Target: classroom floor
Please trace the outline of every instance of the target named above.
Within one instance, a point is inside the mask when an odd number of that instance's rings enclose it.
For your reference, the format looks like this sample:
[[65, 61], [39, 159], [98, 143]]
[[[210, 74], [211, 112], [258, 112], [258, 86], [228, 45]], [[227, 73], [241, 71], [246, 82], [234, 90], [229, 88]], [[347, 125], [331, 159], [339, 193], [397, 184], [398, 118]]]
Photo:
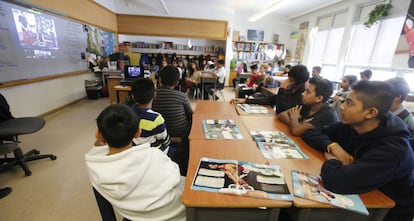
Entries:
[[[45, 128], [33, 134], [20, 136], [21, 146], [24, 152], [36, 147], [42, 153], [51, 153], [57, 155], [57, 160], [53, 161], [46, 159], [30, 162], [28, 165], [32, 172], [31, 176], [25, 177], [23, 171], [19, 166], [0, 172], [0, 188], [8, 186], [13, 188], [13, 192], [8, 196], [0, 200], [0, 220], [19, 220], [42, 221], [56, 220], [65, 221], [81, 220], [96, 221], [101, 220], [100, 216], [86, 171], [84, 160], [84, 154], [91, 148], [94, 141], [94, 135], [96, 128], [95, 120], [100, 111], [104, 109], [109, 103], [108, 98], [101, 98], [97, 100], [84, 99], [62, 110], [47, 117]], [[227, 102], [234, 97], [233, 87], [223, 89], [224, 100]], [[197, 102], [191, 98], [192, 106]], [[220, 101], [224, 101], [221, 96]]]

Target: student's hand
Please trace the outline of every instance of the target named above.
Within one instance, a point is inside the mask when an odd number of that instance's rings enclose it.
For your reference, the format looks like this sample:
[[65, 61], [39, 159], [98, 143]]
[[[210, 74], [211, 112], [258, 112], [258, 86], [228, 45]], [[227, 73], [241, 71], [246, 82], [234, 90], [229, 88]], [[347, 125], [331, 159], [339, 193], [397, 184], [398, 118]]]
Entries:
[[326, 160], [334, 159], [338, 160], [337, 159], [333, 154], [326, 152], [324, 152], [324, 156]]
[[235, 99], [231, 99], [230, 103], [233, 104], [241, 104], [246, 102], [246, 99], [242, 98], [233, 98]]
[[296, 106], [289, 109], [289, 113], [290, 119], [299, 119], [300, 117], [300, 112], [302, 108], [302, 105], [296, 105]]
[[105, 142], [99, 139], [97, 139], [94, 144], [94, 146], [104, 146], [107, 144]]
[[181, 143], [182, 141], [181, 137], [171, 137], [171, 141], [175, 143]]
[[353, 161], [353, 157], [342, 148], [339, 144], [336, 144], [330, 147], [331, 154], [335, 157], [340, 161], [341, 161], [343, 165], [350, 165]]
[[338, 102], [338, 101], [341, 102], [345, 99], [344, 98], [339, 96], [335, 96], [333, 99], [333, 101]]

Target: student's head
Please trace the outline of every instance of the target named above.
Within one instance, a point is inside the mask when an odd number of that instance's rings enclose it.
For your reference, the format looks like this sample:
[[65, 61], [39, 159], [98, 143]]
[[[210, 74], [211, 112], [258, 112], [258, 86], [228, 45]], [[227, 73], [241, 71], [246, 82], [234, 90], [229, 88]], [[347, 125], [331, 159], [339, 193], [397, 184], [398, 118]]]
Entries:
[[99, 115], [97, 119], [98, 133], [98, 137], [102, 138], [108, 145], [109, 147], [116, 148], [120, 148], [125, 147], [131, 144], [133, 138], [139, 136], [139, 130], [138, 128], [139, 120], [136, 113], [129, 107], [125, 105], [121, 104], [114, 104], [105, 108]]
[[290, 81], [294, 81], [296, 85], [304, 84], [309, 78], [309, 73], [307, 67], [303, 65], [296, 65], [291, 68], [288, 74], [289, 79]]
[[162, 67], [164, 67], [168, 66], [168, 63], [166, 59], [164, 59], [164, 61], [163, 59], [161, 63]]
[[372, 71], [368, 69], [365, 70], [361, 72], [360, 71], [360, 76], [361, 80], [370, 80], [370, 79], [372, 76]]
[[172, 60], [171, 63], [172, 66], [177, 67], [178, 67], [178, 63], [177, 60]]
[[318, 77], [320, 77], [321, 67], [319, 66], [314, 66], [312, 69], [312, 76], [313, 78]]
[[390, 83], [382, 81], [369, 81], [363, 80], [357, 82], [352, 86], [352, 90], [347, 96], [344, 103], [341, 105], [340, 112], [341, 121], [346, 124], [357, 125], [362, 125], [365, 121], [373, 119], [379, 119], [385, 116], [389, 111], [395, 96], [395, 92], [393, 87]]
[[284, 71], [285, 73], [289, 73], [292, 66], [288, 64], [288, 65], [285, 66]]
[[139, 104], [147, 104], [151, 102], [154, 97], [155, 91], [155, 89], [154, 84], [152, 80], [148, 78], [138, 78], [133, 82], [132, 87], [132, 95], [135, 101]]
[[333, 89], [331, 82], [329, 80], [318, 77], [314, 78], [310, 78], [309, 81], [309, 85], [302, 94], [302, 98], [303, 104], [308, 105], [314, 104], [317, 103], [325, 103], [330, 97], [332, 95]]
[[344, 89], [350, 89], [353, 84], [357, 81], [357, 77], [354, 75], [345, 75], [346, 76], [343, 76], [341, 84], [340, 82], [340, 87]]
[[391, 111], [395, 111], [401, 103], [405, 100], [408, 95], [409, 91], [410, 93], [410, 88], [408, 84], [404, 78], [399, 77], [395, 77], [395, 78], [388, 79], [386, 82], [390, 83], [394, 86], [395, 92], [395, 96], [393, 104], [391, 108]]
[[251, 72], [256, 72], [258, 68], [257, 64], [254, 64], [250, 66]]
[[177, 67], [171, 66], [167, 66], [160, 71], [159, 74], [160, 81], [163, 86], [169, 86], [167, 87], [175, 86], [177, 83], [179, 79], [179, 71]]
[[199, 66], [197, 61], [193, 61], [192, 63], [191, 61], [191, 69], [195, 70], [195, 71], [199, 70]]
[[264, 64], [261, 64], [260, 68], [260, 72], [263, 73], [267, 72], [269, 68], [269, 65], [266, 63], [262, 63]]
[[225, 61], [223, 60], [218, 60], [217, 63], [218, 67], [223, 67], [225, 65]]

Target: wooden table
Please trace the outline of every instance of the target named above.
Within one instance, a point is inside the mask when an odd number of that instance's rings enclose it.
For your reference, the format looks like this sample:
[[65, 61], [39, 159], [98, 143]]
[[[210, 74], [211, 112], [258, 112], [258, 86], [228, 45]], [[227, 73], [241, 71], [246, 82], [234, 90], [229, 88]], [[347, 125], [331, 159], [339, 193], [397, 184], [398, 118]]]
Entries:
[[[383, 220], [389, 209], [394, 207], [395, 205], [394, 201], [378, 190], [375, 190], [364, 194], [360, 194], [361, 199], [369, 211], [370, 215], [369, 216], [365, 216], [352, 212], [333, 207], [329, 205], [293, 196], [293, 207], [289, 209], [289, 212], [294, 219], [295, 220], [305, 221], [314, 220]], [[309, 156], [310, 160], [294, 160], [290, 159], [276, 160], [267, 160], [272, 164], [276, 164], [282, 166], [282, 171], [288, 184], [290, 192], [293, 193], [293, 188], [292, 183], [287, 180], [291, 180], [291, 170], [297, 170], [316, 174], [320, 174], [321, 165], [323, 164], [324, 160], [323, 154], [307, 145], [300, 137], [292, 136], [290, 132], [289, 127], [281, 122], [275, 117], [240, 116], [241, 120], [248, 130], [269, 130], [273, 131], [278, 130], [283, 132], [287, 135], [301, 148], [303, 152]]]
[[217, 78], [218, 77], [210, 73], [202, 73], [200, 76], [200, 81], [202, 89], [202, 99], [204, 99], [204, 88], [206, 83], [213, 83], [214, 85], [214, 89], [216, 89]]
[[199, 100], [198, 100], [196, 104], [195, 108], [193, 112], [195, 114], [208, 114], [206, 115], [215, 114], [229, 114], [233, 116], [237, 116], [237, 112], [235, 110], [234, 106], [228, 102], [222, 101]]
[[113, 87], [116, 93], [116, 99], [117, 103], [120, 103], [121, 99], [120, 101], [120, 94], [118, 93], [122, 92], [126, 92], [128, 96], [124, 97], [123, 101], [124, 100], [126, 100], [130, 95], [132, 89], [131, 86], [127, 86], [117, 85]]
[[231, 159], [261, 163], [267, 162], [263, 157], [261, 153], [257, 150], [256, 145], [252, 140], [246, 141], [206, 140], [200, 139], [190, 140], [190, 157], [187, 176], [184, 191], [182, 197], [182, 202], [187, 208], [187, 221], [220, 221], [235, 220], [239, 221], [258, 220], [278, 220], [280, 208], [286, 208], [291, 207], [292, 202], [239, 196], [218, 193], [214, 193], [203, 191], [192, 190], [191, 186], [201, 158], [206, 157], [220, 159]]

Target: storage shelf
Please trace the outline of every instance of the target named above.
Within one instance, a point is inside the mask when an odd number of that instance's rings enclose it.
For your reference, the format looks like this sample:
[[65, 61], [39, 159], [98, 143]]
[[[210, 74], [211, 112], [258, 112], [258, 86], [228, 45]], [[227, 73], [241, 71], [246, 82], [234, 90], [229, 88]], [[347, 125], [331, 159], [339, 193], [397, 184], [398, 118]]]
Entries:
[[166, 54], [170, 54], [175, 53], [181, 55], [208, 55], [215, 56], [218, 54], [213, 52], [209, 52], [190, 50], [177, 50], [163, 49], [145, 48], [131, 48], [130, 50], [131, 52], [140, 53], [147, 53], [152, 54], [150, 53], [159, 54], [157, 53]]

